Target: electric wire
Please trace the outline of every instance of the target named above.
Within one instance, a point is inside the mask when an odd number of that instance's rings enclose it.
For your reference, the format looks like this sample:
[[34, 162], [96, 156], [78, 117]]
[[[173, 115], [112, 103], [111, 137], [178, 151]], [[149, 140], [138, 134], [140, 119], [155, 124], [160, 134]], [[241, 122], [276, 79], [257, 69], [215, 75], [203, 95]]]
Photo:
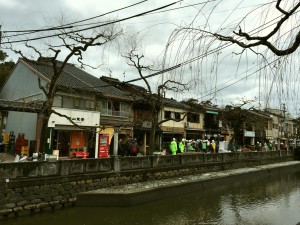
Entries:
[[[181, 63], [175, 65], [166, 69], [144, 76], [142, 77], [144, 78], [137, 78], [122, 82], [125, 83], [130, 83], [153, 77], [159, 75], [163, 74], [170, 71], [174, 70], [183, 66], [191, 63], [202, 58], [204, 58], [214, 53], [218, 52], [223, 49], [235, 44], [228, 42], [216, 48], [209, 51], [204, 54], [200, 55]], [[263, 30], [268, 28], [277, 23], [275, 20], [276, 19], [280, 17], [280, 16], [276, 18], [275, 18], [272, 20], [261, 26], [256, 28], [249, 32], [249, 34], [254, 34], [263, 31]], [[103, 86], [96, 86], [98, 87], [102, 87], [109, 86], [111, 85], [107, 85]], [[264, 26], [267, 24], [269, 24], [268, 26]], [[229, 88], [232, 85], [228, 85]], [[225, 87], [220, 90], [227, 88]], [[237, 39], [242, 39], [241, 37]], [[261, 70], [257, 70], [257, 72], [259, 71]], [[296, 28], [295, 26], [294, 30]], [[260, 30], [258, 29], [261, 28]]]
[[149, 0], [144, 0], [137, 3], [124, 7], [114, 10], [108, 12], [103, 14], [85, 19], [77, 21], [70, 23], [64, 24], [64, 25], [47, 28], [41, 29], [22, 30], [7, 31], [3, 31], [3, 33], [22, 33], [24, 34], [19, 34], [7, 36], [5, 37], [7, 38], [22, 35], [35, 33], [40, 32], [56, 30], [67, 29], [83, 26], [90, 25], [88, 24], [79, 25], [75, 26], [70, 26], [78, 23], [85, 22], [91, 20], [108, 15], [112, 13], [113, 13], [129, 8], [145, 2]]
[[[60, 26], [52, 27], [43, 29], [21, 30], [3, 31], [3, 33], [17, 33], [19, 34], [10, 35], [6, 35], [5, 38], [8, 38], [21, 36], [25, 35], [30, 34], [47, 31], [53, 31], [65, 29], [71, 29], [73, 28], [86, 26], [98, 24], [102, 24], [107, 25], [105, 24], [110, 24], [111, 21], [95, 22], [94, 23], [82, 24], [74, 26], [69, 26], [71, 25], [83, 22], [97, 18], [125, 9], [145, 2], [149, 0], [145, 0], [129, 6], [128, 6], [115, 10], [96, 16], [86, 19], [70, 23], [65, 24]], [[186, 5], [188, 6], [183, 6], [167, 10], [162, 10], [158, 12], [153, 12], [148, 14], [155, 14], [167, 12], [185, 8], [189, 7], [193, 7], [197, 5], [206, 4], [210, 2], [218, 1], [216, 0], [207, 0], [209, 1], [198, 3], [192, 4]], [[237, 9], [246, 8], [248, 7], [246, 7], [241, 7]], [[260, 4], [258, 5], [262, 5], [264, 4]], [[47, 38], [47, 37], [48, 36], [44, 37]], [[12, 40], [11, 43], [13, 43]], [[56, 34], [59, 35], [61, 34]], [[22, 40], [25, 41], [27, 40]]]
[[[215, 52], [223, 49], [224, 48], [229, 46], [230, 45], [234, 45], [231, 43], [227, 43], [222, 46], [221, 46], [214, 50], [205, 54], [186, 61], [182, 63], [180, 63], [174, 66], [170, 67], [166, 69], [144, 77], [145, 78], [147, 78], [162, 74], [178, 68], [183, 66], [184, 65], [191, 63], [194, 61], [198, 60], [201, 58], [205, 57], [209, 54], [213, 54]], [[217, 92], [235, 84], [236, 83], [246, 78], [251, 75], [249, 75], [239, 80], [226, 86], [218, 89]], [[122, 19], [123, 20], [127, 20], [127, 19], [146, 14], [148, 14], [149, 11], [147, 11], [147, 12]], [[129, 83], [137, 81], [143, 79], [141, 78], [136, 78], [138, 79], [134, 79], [127, 81], [123, 82], [125, 83]], [[152, 10], [149, 12], [154, 11], [151, 13], [161, 13], [159, 12], [154, 12], [157, 10], [161, 9], [160, 7], [159, 9], [155, 9], [155, 11]], [[252, 75], [257, 72], [264, 68], [264, 67], [261, 68], [252, 73]], [[113, 21], [113, 23], [117, 22], [121, 22], [118, 20], [117, 21]], [[169, 10], [174, 10], [179, 9], [177, 8], [173, 9], [171, 9]], [[84, 20], [81, 21], [87, 21], [88, 19]], [[101, 26], [103, 26], [108, 24], [104, 24]], [[143, 1], [138, 4], [145, 2]], [[277, 60], [274, 61], [270, 63], [272, 63], [276, 61]], [[212, 93], [209, 94], [205, 96], [207, 96], [211, 94]], [[184, 7], [179, 7], [179, 8], [183, 8]], [[271, 21], [275, 21], [276, 17], [274, 20]], [[80, 25], [78, 26], [82, 26], [84, 25]], [[73, 33], [74, 31], [70, 32]], [[263, 28], [266, 29], [266, 27]], [[85, 30], [87, 29], [82, 29]], [[14, 42], [9, 42], [12, 43]]]
[[39, 40], [52, 37], [57, 37], [55, 36], [70, 34], [76, 32], [80, 32], [97, 28], [109, 25], [116, 23], [122, 22], [128, 20], [138, 17], [143, 16], [150, 13], [150, 12], [154, 12], [168, 7], [183, 1], [184, 0], [180, 0], [175, 2], [174, 2], [157, 8], [143, 12], [143, 13], [136, 14], [132, 16], [127, 17], [103, 24], [98, 25], [89, 27], [87, 28], [81, 29], [74, 31], [72, 31], [64, 32], [60, 34], [56, 34], [39, 37], [12, 41], [5, 41], [1, 43], [4, 44], [10, 44], [15, 43], [26, 42], [30, 41]]

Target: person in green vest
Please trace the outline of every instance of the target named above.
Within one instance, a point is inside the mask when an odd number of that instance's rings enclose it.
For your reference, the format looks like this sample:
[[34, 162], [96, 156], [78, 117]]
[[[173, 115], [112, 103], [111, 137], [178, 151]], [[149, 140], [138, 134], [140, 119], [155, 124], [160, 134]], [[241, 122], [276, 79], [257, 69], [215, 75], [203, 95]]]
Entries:
[[176, 155], [177, 149], [177, 143], [175, 138], [173, 138], [173, 140], [170, 145], [170, 148], [172, 155]]
[[206, 140], [202, 142], [202, 149], [206, 154], [207, 152], [207, 141]]
[[179, 143], [179, 148], [181, 153], [184, 153], [185, 147], [185, 139], [181, 139], [183, 140]]

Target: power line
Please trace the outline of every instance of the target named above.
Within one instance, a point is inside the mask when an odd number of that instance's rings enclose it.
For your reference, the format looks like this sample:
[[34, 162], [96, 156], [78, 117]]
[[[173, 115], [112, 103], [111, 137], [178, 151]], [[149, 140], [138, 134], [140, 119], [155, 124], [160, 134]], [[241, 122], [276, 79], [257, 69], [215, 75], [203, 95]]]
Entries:
[[[214, 49], [209, 51], [204, 54], [201, 55], [185, 61], [176, 65], [160, 71], [143, 77], [144, 78], [138, 78], [123, 82], [125, 83], [129, 83], [134, 82], [147, 78], [153, 77], [173, 70], [179, 68], [183, 66], [191, 63], [202, 58], [207, 57], [207, 56], [219, 51], [229, 46], [234, 45], [233, 43], [226, 43]], [[254, 30], [256, 34], [257, 33], [264, 30], [277, 23], [275, 20], [281, 17], [279, 16], [272, 20], [256, 28], [249, 32], [249, 34], [254, 34]], [[268, 24], [270, 25], [266, 26], [264, 25]], [[224, 88], [223, 88], [219, 90], [226, 89]], [[292, 28], [295, 29], [296, 27]], [[237, 83], [236, 81], [234, 84]], [[295, 12], [296, 13], [300, 11]], [[261, 70], [256, 71], [257, 72]], [[242, 80], [246, 78], [241, 79]], [[258, 29], [261, 28], [260, 30]]]
[[[13, 31], [6, 31], [3, 33], [19, 33], [17, 34], [5, 36], [7, 38], [22, 36], [27, 34], [31, 34], [46, 31], [52, 31], [64, 29], [69, 29], [91, 25], [99, 24], [100, 22], [98, 22], [83, 24], [78, 25], [74, 26], [69, 26], [78, 23], [84, 22], [90, 20], [100, 17], [110, 14], [114, 12], [120, 11], [122, 10], [145, 2], [149, 0], [145, 0], [138, 3], [128, 6], [115, 10], [111, 11], [107, 13], [103, 14], [97, 16], [82, 20], [71, 23], [66, 24], [59, 26], [42, 29], [23, 30]], [[175, 8], [168, 10], [163, 10], [159, 12], [154, 12], [148, 14], [153, 14], [162, 13], [175, 10], [181, 9], [189, 7], [193, 7], [197, 5], [205, 4], [216, 1], [217, 0], [207, 0], [209, 1], [193, 4], [189, 5]], [[110, 22], [111, 21], [109, 21], [101, 22], [101, 25], [102, 24], [106, 24]]]
[[[184, 62], [180, 63], [168, 68], [149, 75], [147, 75], [142, 78], [130, 79], [132, 80], [125, 81], [122, 83], [130, 83], [149, 78], [174, 70], [183, 66], [191, 63], [195, 61], [208, 56], [234, 44], [229, 42], [209, 51], [204, 54], [197, 56]], [[275, 20], [281, 17], [279, 16], [270, 21], [256, 28], [249, 32], [249, 34], [254, 34], [264, 30], [277, 23]], [[245, 77], [241, 79], [218, 90], [216, 91], [220, 91], [226, 88], [231, 86], [240, 81], [247, 78], [248, 77]], [[266, 67], [266, 66], [261, 68], [254, 72], [255, 73]], [[112, 86], [110, 85], [107, 85], [103, 86], [96, 86], [99, 87]], [[209, 95], [213, 93], [211, 93], [203, 97], [205, 97]], [[198, 29], [200, 31], [205, 32], [205, 31]], [[270, 24], [268, 26], [264, 26], [268, 24]], [[296, 30], [296, 27], [292, 28]], [[241, 37], [237, 39], [241, 39], [243, 37]], [[272, 63], [276, 61], [278, 60], [271, 62]], [[296, 13], [300, 11], [295, 12]]]
[[[217, 90], [211, 91], [209, 91], [211, 92], [207, 94], [203, 96], [200, 97], [205, 97], [209, 96], [214, 93], [219, 92], [222, 90], [223, 90], [243, 80], [248, 78], [253, 75], [255, 75], [255, 74], [268, 66], [270, 66], [270, 64], [272, 64], [280, 60], [280, 58], [278, 58], [276, 59], [262, 67], [261, 67], [250, 74], [245, 76], [246, 77], [243, 77], [238, 80], [223, 87], [218, 88]], [[239, 75], [240, 77], [243, 74], [247, 73], [250, 69], [246, 71]], [[221, 86], [229, 82], [230, 81], [228, 81], [224, 83], [217, 86]]]
[[[18, 35], [22, 35], [34, 33], [45, 31], [59, 30], [64, 29], [70, 29], [75, 27], [77, 26], [70, 26], [72, 25], [83, 22], [98, 18], [113, 13], [129, 8], [145, 2], [149, 0], [144, 0], [137, 3], [124, 7], [114, 10], [108, 12], [103, 14], [85, 19], [66, 24], [59, 26], [52, 27], [43, 29], [37, 29], [23, 30], [5, 31], [3, 32], [6, 33], [23, 33], [24, 31], [24, 34], [20, 34]], [[9, 37], [15, 36], [13, 35], [11, 36], [6, 36]], [[82, 25], [76, 25], [79, 26], [84, 26]]]
[[156, 8], [152, 10], [146, 11], [142, 13], [136, 14], [132, 16], [126, 17], [122, 19], [117, 20], [103, 24], [86, 28], [73, 31], [65, 32], [61, 34], [56, 34], [40, 37], [25, 39], [13, 41], [10, 41], [2, 42], [2, 44], [8, 44], [24, 42], [32, 41], [37, 40], [43, 39], [51, 37], [55, 37], [63, 34], [64, 35], [76, 32], [79, 32], [88, 30], [101, 27], [104, 26], [110, 25], [112, 24], [121, 22], [138, 17], [143, 16], [152, 12], [153, 12], [169, 7], [182, 1], [184, 0], [180, 0], [175, 2]]
[[0, 25], [0, 46], [1, 48], [2, 35], [2, 29], [1, 31], [2, 25]]

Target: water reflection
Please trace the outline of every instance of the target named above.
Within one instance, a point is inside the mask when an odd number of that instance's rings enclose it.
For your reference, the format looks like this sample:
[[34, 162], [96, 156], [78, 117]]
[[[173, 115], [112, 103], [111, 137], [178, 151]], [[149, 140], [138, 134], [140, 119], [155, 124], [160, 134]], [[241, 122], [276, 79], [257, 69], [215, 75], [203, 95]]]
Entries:
[[147, 204], [127, 208], [105, 207], [92, 208], [86, 207], [77, 207], [33, 216], [14, 219], [0, 223], [4, 225], [8, 224], [15, 225], [34, 225], [41, 224], [46, 225], [61, 224], [84, 225], [113, 225], [118, 224], [127, 225], [180, 225], [215, 224], [229, 225], [236, 224], [283, 225], [295, 224], [300, 221], [300, 172], [295, 173], [276, 175], [269, 177], [260, 177], [252, 178], [242, 177], [237, 181], [224, 184], [218, 184], [213, 189], [203, 191], [199, 187], [199, 191], [187, 194], [182, 193], [177, 197], [158, 201]]

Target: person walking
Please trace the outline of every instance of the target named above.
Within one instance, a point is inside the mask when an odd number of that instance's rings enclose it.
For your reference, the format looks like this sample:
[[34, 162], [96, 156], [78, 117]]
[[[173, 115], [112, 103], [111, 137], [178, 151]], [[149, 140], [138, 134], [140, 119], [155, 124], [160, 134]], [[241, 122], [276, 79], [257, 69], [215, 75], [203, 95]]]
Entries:
[[183, 138], [182, 140], [179, 144], [179, 148], [181, 153], [184, 153], [185, 147], [185, 141]]
[[126, 151], [126, 147], [125, 149], [122, 138], [120, 138], [118, 144], [118, 154], [122, 156], [126, 156], [127, 155]]
[[170, 145], [170, 148], [172, 155], [176, 155], [177, 149], [177, 143], [175, 138], [173, 138], [173, 140]]
[[213, 152], [214, 153], [216, 153], [216, 144], [214, 140], [212, 140], [211, 144]]

